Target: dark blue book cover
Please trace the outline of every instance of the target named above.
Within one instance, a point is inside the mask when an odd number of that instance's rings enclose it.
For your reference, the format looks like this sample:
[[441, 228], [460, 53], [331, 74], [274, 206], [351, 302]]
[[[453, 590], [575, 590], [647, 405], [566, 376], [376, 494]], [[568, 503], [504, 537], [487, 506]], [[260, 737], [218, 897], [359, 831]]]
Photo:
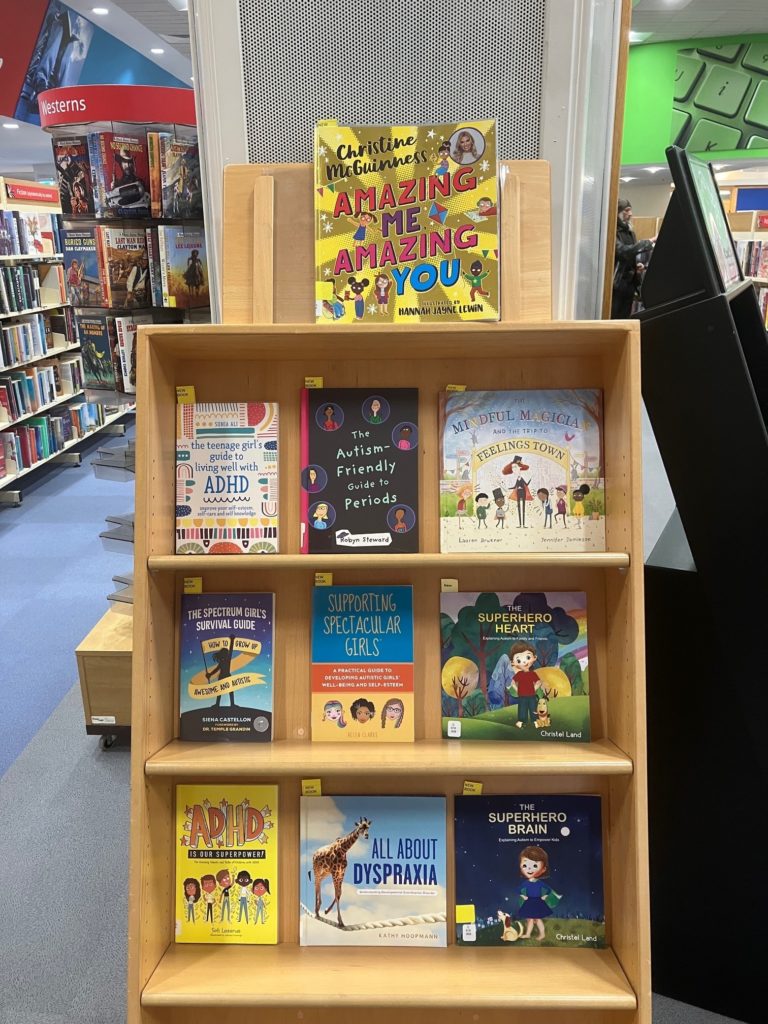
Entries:
[[525, 795], [521, 796], [455, 797], [455, 850], [456, 942], [461, 946], [547, 946], [602, 948], [605, 944], [602, 849], [601, 797], [580, 795]]
[[270, 593], [214, 594], [183, 595], [181, 606], [180, 669], [180, 739], [192, 741], [229, 741], [266, 742], [272, 739], [274, 620], [274, 595]]
[[75, 307], [107, 306], [107, 302], [97, 245], [97, 229], [92, 227], [64, 231], [62, 239], [64, 270], [68, 297], [71, 304]]

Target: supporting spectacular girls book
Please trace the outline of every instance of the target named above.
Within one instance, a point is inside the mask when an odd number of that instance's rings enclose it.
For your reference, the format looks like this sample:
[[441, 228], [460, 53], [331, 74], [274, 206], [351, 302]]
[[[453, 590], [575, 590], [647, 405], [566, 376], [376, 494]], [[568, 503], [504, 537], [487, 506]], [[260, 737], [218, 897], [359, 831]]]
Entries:
[[595, 389], [566, 390], [472, 391], [440, 393], [441, 478], [440, 482], [441, 552], [605, 551], [605, 495], [602, 426], [602, 391]]
[[367, 946], [447, 946], [446, 903], [446, 810], [444, 797], [364, 796], [330, 796], [301, 798], [300, 857], [300, 945]]
[[176, 498], [176, 554], [210, 554], [275, 553], [278, 549], [278, 404], [271, 402], [177, 404]]
[[543, 946], [602, 948], [605, 944], [601, 811], [600, 797], [580, 795], [455, 797], [455, 834], [456, 941], [459, 945], [524, 947]]
[[581, 592], [441, 593], [441, 701], [443, 737], [463, 739], [557, 741], [587, 742], [590, 738], [588, 650], [586, 595]]
[[301, 413], [301, 489], [302, 553], [319, 554], [374, 552], [399, 554], [419, 550], [418, 503], [419, 430], [417, 389], [405, 389], [321, 388], [303, 390]]
[[312, 740], [338, 742], [406, 742], [414, 740], [413, 593], [411, 586], [316, 586], [313, 591], [311, 695]]
[[176, 864], [175, 941], [181, 943], [219, 943], [276, 944], [278, 934], [278, 791], [275, 785], [233, 785], [226, 782], [207, 785], [180, 785], [176, 787]]
[[180, 675], [180, 739], [194, 741], [268, 741], [272, 739], [274, 621], [274, 595], [269, 593], [183, 595], [181, 602]]
[[499, 320], [498, 190], [495, 121], [485, 121], [415, 126], [347, 127], [330, 120], [318, 123], [315, 136], [315, 188], [316, 314], [318, 322], [349, 321], [358, 323]]

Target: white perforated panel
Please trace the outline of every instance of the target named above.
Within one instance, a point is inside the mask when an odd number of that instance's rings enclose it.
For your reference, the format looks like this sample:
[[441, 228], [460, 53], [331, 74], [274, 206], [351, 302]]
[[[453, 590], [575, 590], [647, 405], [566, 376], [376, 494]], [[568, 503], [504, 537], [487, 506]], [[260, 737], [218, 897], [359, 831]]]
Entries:
[[293, 0], [289, 3], [239, 0], [249, 162], [261, 163], [311, 162], [314, 125], [319, 120], [333, 118], [347, 124], [445, 123], [491, 117], [498, 121], [498, 155], [500, 159], [536, 159], [539, 155], [541, 92], [546, 0], [390, 0], [369, 4], [354, 0]]

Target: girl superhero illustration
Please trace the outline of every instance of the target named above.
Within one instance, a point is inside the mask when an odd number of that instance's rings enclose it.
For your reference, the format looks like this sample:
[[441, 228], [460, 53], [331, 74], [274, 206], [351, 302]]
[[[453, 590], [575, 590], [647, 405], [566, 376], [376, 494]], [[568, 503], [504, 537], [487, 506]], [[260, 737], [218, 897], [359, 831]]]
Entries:
[[356, 216], [346, 218], [358, 227], [353, 236], [354, 242], [364, 242], [366, 238], [366, 233], [371, 224], [377, 222], [376, 216], [372, 213], [368, 211], [362, 211]]
[[200, 884], [197, 879], [191, 877], [185, 879], [183, 885], [184, 898], [187, 911], [187, 923], [194, 923], [195, 919], [195, 904], [199, 901], [201, 894]]
[[252, 890], [255, 897], [254, 906], [254, 923], [266, 924], [266, 909], [270, 903], [264, 898], [265, 894], [269, 894], [270, 892], [268, 879], [262, 878], [256, 878], [253, 883]]
[[526, 922], [526, 929], [520, 938], [532, 938], [534, 926], [536, 930], [536, 938], [540, 943], [545, 937], [544, 918], [551, 916], [552, 911], [563, 898], [542, 880], [549, 876], [549, 864], [547, 852], [538, 846], [527, 846], [521, 852], [519, 858], [519, 869], [521, 877], [526, 881], [517, 888], [520, 904], [516, 916]]

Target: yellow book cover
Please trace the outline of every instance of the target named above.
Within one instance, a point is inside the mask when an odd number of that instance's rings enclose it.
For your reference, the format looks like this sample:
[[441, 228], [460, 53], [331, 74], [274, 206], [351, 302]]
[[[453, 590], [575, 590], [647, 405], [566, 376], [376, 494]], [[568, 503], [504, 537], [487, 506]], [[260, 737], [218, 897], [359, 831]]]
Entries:
[[277, 785], [237, 785], [213, 783], [209, 785], [179, 785], [176, 789], [176, 873], [175, 940], [181, 943], [219, 943], [276, 944], [278, 932], [278, 827]]
[[315, 134], [314, 161], [315, 189], [316, 317], [318, 322], [383, 323], [449, 322], [499, 319], [498, 177], [495, 120], [412, 126], [348, 127], [333, 121], [318, 122]]

